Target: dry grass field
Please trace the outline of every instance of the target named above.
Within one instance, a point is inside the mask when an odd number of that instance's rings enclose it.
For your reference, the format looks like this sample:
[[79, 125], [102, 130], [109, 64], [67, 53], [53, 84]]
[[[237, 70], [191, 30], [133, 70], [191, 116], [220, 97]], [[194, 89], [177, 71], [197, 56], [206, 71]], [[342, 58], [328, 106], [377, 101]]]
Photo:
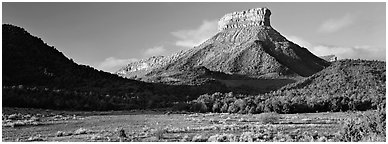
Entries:
[[266, 113], [249, 115], [220, 113], [171, 113], [163, 111], [118, 111], [96, 112], [68, 111], [60, 111], [37, 109], [11, 108], [3, 108], [2, 125], [2, 141], [100, 141], [136, 141], [140, 142], [159, 141], [197, 141], [201, 142], [208, 141], [298, 141], [338, 141], [339, 133], [343, 120], [355, 118], [360, 112], [313, 113], [297, 114], [284, 114]]

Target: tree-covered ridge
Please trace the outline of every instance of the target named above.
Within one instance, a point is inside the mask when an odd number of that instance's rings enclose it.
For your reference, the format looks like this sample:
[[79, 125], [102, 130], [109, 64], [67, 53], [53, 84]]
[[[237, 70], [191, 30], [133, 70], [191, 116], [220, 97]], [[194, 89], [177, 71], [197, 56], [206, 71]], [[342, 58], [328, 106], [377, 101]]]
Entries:
[[295, 83], [288, 85], [277, 91], [272, 93], [271, 97], [279, 98], [288, 101], [297, 98], [301, 98], [308, 102], [308, 107], [317, 111], [326, 111], [328, 110], [333, 111], [358, 110], [375, 109], [380, 102], [385, 102], [385, 93], [386, 83], [385, 70], [386, 72], [385, 62], [378, 61], [356, 60], [342, 60], [334, 63], [329, 67], [317, 73], [312, 76]]
[[239, 113], [256, 113], [267, 112], [290, 113], [312, 112], [323, 111], [336, 111], [359, 110], [375, 109], [380, 105], [385, 104], [385, 89], [386, 85], [385, 66], [385, 62], [378, 61], [356, 60], [342, 60], [333, 63], [327, 68], [309, 77], [288, 85], [276, 91], [260, 95], [251, 96], [237, 95], [230, 93], [225, 94], [217, 93], [210, 95], [206, 94], [201, 96], [195, 101], [192, 102], [190, 106], [186, 107], [194, 111], [204, 111]]
[[91, 88], [92, 90], [107, 91], [114, 89], [118, 89], [121, 87], [129, 88], [134, 87], [141, 87], [139, 86], [147, 87], [145, 83], [124, 79], [116, 75], [97, 70], [89, 66], [75, 64], [72, 60], [67, 58], [63, 54], [53, 47], [46, 44], [41, 39], [30, 34], [22, 28], [13, 25], [3, 24], [3, 85], [17, 85], [38, 86], [42, 86], [54, 88], [61, 88], [79, 90], [86, 88]]
[[194, 99], [198, 96], [207, 92], [225, 91], [225, 87], [216, 85], [194, 86], [188, 86], [184, 85], [176, 86], [172, 86], [160, 84], [153, 84], [126, 79], [113, 74], [97, 70], [89, 66], [81, 65], [77, 64], [63, 54], [52, 46], [49, 46], [39, 38], [32, 35], [22, 28], [4, 23], [2, 27], [3, 41], [2, 48], [3, 56], [3, 89], [3, 106], [29, 107], [59, 109], [96, 110], [131, 109], [138, 109], [164, 107], [168, 107], [172, 103], [178, 101], [185, 101]]
[[[295, 83], [290, 84], [286, 86], [279, 90], [280, 91], [303, 88], [304, 89], [310, 88], [314, 88], [322, 86], [330, 87], [331, 89], [335, 88], [334, 91], [339, 90], [344, 90], [352, 88], [366, 88], [373, 85], [380, 86], [383, 81], [385, 84], [385, 62], [380, 61], [356, 60], [347, 59], [343, 60], [337, 61], [331, 64], [331, 66], [309, 77]], [[371, 88], [376, 90], [379, 88]], [[366, 84], [359, 84], [364, 83]]]
[[[133, 97], [135, 93], [143, 95], [135, 95], [140, 97], [154, 93], [154, 89], [153, 85], [132, 80], [125, 79], [113, 74], [97, 70], [89, 66], [79, 65], [74, 62], [52, 46], [49, 46], [39, 38], [32, 35], [22, 28], [7, 24], [3, 24], [3, 46], [3, 106], [10, 106], [29, 107], [52, 108], [56, 109], [61, 108], [67, 108], [82, 109], [91, 107], [96, 108], [100, 105], [101, 107], [110, 109], [104, 104], [111, 102], [110, 106], [115, 104], [112, 99], [121, 99], [114, 101], [119, 101], [126, 97]], [[111, 97], [104, 97], [109, 94]], [[109, 107], [115, 109], [113, 105]]]

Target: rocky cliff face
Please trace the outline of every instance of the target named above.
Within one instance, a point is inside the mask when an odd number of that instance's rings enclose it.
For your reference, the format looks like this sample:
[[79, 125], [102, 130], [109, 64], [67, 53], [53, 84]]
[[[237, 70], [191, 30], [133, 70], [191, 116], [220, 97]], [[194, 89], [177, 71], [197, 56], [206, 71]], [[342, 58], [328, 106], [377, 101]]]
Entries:
[[262, 26], [260, 25], [266, 26], [270, 26], [270, 19], [271, 11], [267, 8], [258, 8], [254, 9], [251, 9], [244, 11], [239, 12], [235, 12], [227, 14], [219, 20], [218, 25], [218, 30], [220, 31], [231, 28], [249, 27], [256, 26]]
[[321, 70], [330, 64], [314, 55], [307, 50], [289, 41], [278, 32], [270, 26], [270, 19], [271, 11], [267, 8], [257, 8], [239, 12], [234, 12], [226, 15], [219, 20], [219, 32], [215, 35], [200, 45], [189, 50], [180, 52], [171, 56], [161, 57], [157, 60], [151, 58], [132, 63], [126, 67], [119, 70], [117, 74], [130, 78], [138, 78], [147, 81], [161, 81], [168, 80], [181, 81], [185, 78], [178, 79], [173, 76], [192, 71], [196, 67], [203, 67], [211, 71], [220, 72], [228, 74], [242, 75], [248, 77], [270, 77], [298, 75], [301, 76], [309, 76]]

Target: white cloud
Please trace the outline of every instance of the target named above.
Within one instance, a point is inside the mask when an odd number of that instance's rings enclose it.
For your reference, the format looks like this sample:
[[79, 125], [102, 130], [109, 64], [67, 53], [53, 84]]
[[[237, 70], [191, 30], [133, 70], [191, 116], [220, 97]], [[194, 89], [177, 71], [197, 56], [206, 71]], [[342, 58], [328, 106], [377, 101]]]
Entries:
[[118, 70], [122, 67], [126, 66], [128, 63], [133, 62], [138, 60], [134, 58], [128, 59], [119, 59], [114, 57], [110, 57], [108, 58], [107, 58], [102, 62], [99, 63], [96, 68], [97, 69], [112, 73], [117, 71]]
[[361, 58], [359, 59], [379, 60], [385, 60], [385, 48], [381, 47], [377, 47], [365, 45], [359, 46], [335, 46], [331, 45], [313, 44], [307, 41], [300, 37], [296, 36], [285, 36], [287, 39], [299, 45], [308, 49], [309, 51], [318, 56], [322, 56], [334, 54], [335, 55], [340, 59], [350, 58], [351, 59], [356, 59]]
[[172, 32], [172, 35], [178, 38], [179, 40], [175, 42], [175, 45], [185, 47], [193, 47], [198, 45], [205, 41], [215, 34], [218, 30], [217, 29], [218, 24], [216, 23], [219, 21], [215, 20], [209, 21], [205, 20], [199, 27], [195, 29], [183, 30]]
[[162, 46], [155, 46], [155, 47], [147, 49], [144, 51], [144, 56], [148, 57], [151, 56], [158, 56], [163, 55], [166, 51], [166, 49]]
[[340, 18], [336, 19], [331, 19], [324, 21], [320, 27], [318, 28], [318, 32], [326, 33], [330, 33], [335, 32], [350, 25], [354, 22], [354, 17], [348, 14]]

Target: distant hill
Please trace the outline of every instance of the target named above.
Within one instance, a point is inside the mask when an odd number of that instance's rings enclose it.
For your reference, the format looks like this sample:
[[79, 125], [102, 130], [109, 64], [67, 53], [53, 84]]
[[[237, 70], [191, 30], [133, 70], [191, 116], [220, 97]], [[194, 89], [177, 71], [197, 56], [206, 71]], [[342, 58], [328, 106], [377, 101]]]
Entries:
[[[129, 78], [152, 82], [177, 83], [183, 83], [192, 77], [175, 77], [178, 75], [187, 75], [184, 73], [189, 73], [197, 75], [197, 77], [204, 77], [222, 80], [239, 79], [235, 75], [243, 76], [247, 78], [273, 78], [296, 77], [301, 76], [306, 77], [312, 75], [328, 66], [328, 62], [316, 56], [304, 48], [288, 40], [277, 31], [270, 25], [270, 19], [271, 11], [267, 8], [257, 8], [244, 11], [227, 14], [219, 20], [219, 32], [209, 39], [198, 46], [188, 50], [180, 52], [170, 56], [153, 57], [131, 63], [117, 72], [118, 75]], [[194, 67], [201, 67], [209, 71], [222, 73], [217, 75], [205, 75], [196, 73]], [[227, 75], [219, 78], [223, 73]]]
[[[375, 109], [381, 105], [385, 105], [386, 93], [386, 63], [381, 61], [355, 60], [346, 59], [333, 62], [330, 66], [319, 72], [309, 77], [300, 80], [294, 83], [285, 86], [278, 90], [269, 93], [251, 96], [230, 93], [226, 94], [217, 93], [210, 95], [206, 94], [201, 96], [195, 101], [195, 105], [205, 105], [206, 110], [201, 111], [225, 112], [256, 113], [266, 112], [293, 113], [324, 111], [338, 111]], [[198, 110], [198, 106], [194, 106], [191, 110]]]

